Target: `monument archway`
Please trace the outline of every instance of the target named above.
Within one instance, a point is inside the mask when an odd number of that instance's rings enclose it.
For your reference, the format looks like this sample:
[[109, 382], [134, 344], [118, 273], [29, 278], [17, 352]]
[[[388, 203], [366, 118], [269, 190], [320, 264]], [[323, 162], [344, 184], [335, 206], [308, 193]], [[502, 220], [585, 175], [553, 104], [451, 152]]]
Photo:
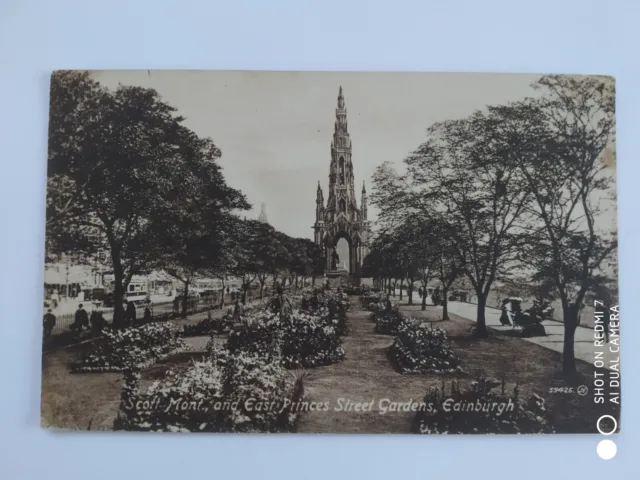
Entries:
[[340, 231], [332, 235], [326, 235], [325, 240], [326, 268], [327, 272], [345, 271], [352, 276], [358, 276], [360, 273], [360, 267], [363, 259], [363, 255], [362, 243], [358, 235], [351, 236], [347, 231]]
[[347, 272], [351, 273], [350, 255], [350, 246], [348, 241], [344, 237], [340, 237], [336, 243], [336, 251], [339, 256], [339, 268], [344, 268]]

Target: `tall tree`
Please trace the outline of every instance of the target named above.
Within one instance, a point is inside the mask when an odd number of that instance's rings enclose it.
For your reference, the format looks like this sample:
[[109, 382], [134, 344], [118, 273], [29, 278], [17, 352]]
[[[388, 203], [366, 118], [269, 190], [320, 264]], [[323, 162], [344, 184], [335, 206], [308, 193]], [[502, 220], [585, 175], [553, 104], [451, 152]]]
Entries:
[[255, 240], [254, 251], [257, 275], [257, 279], [260, 285], [260, 299], [263, 299], [266, 282], [268, 277], [274, 274], [282, 265], [283, 259], [287, 254], [286, 248], [281, 240], [283, 236], [267, 223], [256, 223], [254, 232], [256, 236]]
[[526, 260], [537, 268], [536, 279], [542, 282], [553, 281], [562, 306], [564, 327], [563, 372], [568, 376], [576, 375], [574, 340], [581, 307], [588, 291], [601, 282], [604, 264], [615, 254], [617, 244], [614, 220], [615, 136], [615, 95], [613, 78], [604, 77], [582, 77], [553, 75], [543, 77], [534, 85], [544, 93], [542, 98], [493, 109], [493, 114], [500, 119], [523, 119], [537, 126], [538, 151], [535, 156], [527, 155], [517, 149], [509, 148], [506, 153], [513, 164], [517, 165], [527, 189], [532, 192], [533, 202], [528, 213], [536, 220], [535, 228], [530, 229]]
[[431, 220], [428, 224], [432, 241], [430, 250], [434, 258], [435, 268], [435, 274], [439, 280], [442, 291], [442, 320], [449, 320], [448, 309], [449, 293], [453, 285], [463, 274], [464, 269], [460, 257], [456, 255], [455, 232], [451, 231], [451, 226], [440, 218], [436, 218]]
[[[518, 170], [504, 157], [490, 134], [495, 129], [486, 113], [477, 112], [468, 118], [437, 123], [428, 129], [428, 140], [405, 159], [406, 174], [400, 175], [388, 164], [383, 164], [376, 174], [376, 188], [372, 197], [381, 210], [381, 216], [395, 216], [399, 210], [405, 210], [411, 214], [434, 215], [444, 221], [460, 267], [472, 283], [478, 299], [476, 333], [480, 336], [487, 336], [485, 310], [487, 297], [497, 275], [515, 261], [519, 240], [517, 224], [529, 199], [528, 190], [519, 187]], [[535, 139], [524, 125], [513, 128], [512, 141], [518, 142], [522, 149], [532, 149]]]
[[199, 138], [182, 124], [184, 119], [153, 90], [136, 87], [120, 87], [114, 92], [104, 89], [85, 72], [56, 72], [52, 75], [49, 144], [48, 238], [50, 250], [67, 252], [84, 246], [79, 243], [57, 242], [63, 236], [58, 233], [65, 230], [81, 233], [85, 239], [102, 239], [109, 252], [110, 264], [114, 274], [115, 325], [121, 325], [124, 314], [121, 300], [133, 275], [146, 272], [164, 249], [167, 240], [166, 219], [180, 217], [180, 212], [192, 212], [195, 207], [192, 191], [206, 192], [220, 201], [229, 193], [236, 199], [226, 203], [242, 207], [243, 197], [225, 185], [217, 160], [221, 153], [211, 140]]

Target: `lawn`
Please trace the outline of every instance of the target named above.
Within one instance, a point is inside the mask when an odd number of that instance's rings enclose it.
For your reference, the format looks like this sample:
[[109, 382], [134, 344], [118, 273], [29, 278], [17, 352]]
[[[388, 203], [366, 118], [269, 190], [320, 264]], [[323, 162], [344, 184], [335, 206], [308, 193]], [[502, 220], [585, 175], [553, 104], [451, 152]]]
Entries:
[[[327, 401], [334, 407], [340, 398], [365, 403], [373, 401], [372, 411], [308, 412], [301, 419], [298, 431], [307, 432], [401, 433], [409, 431], [415, 412], [381, 412], [378, 401], [385, 399], [395, 402], [421, 401], [431, 386], [441, 388], [443, 376], [436, 374], [403, 375], [394, 370], [387, 359], [386, 350], [392, 343], [394, 337], [375, 334], [373, 323], [353, 297], [350, 318], [351, 334], [345, 340], [346, 359], [342, 363], [314, 369], [308, 379], [306, 391], [310, 401]], [[596, 421], [603, 414], [612, 414], [611, 406], [603, 409], [594, 403], [591, 394], [581, 396], [574, 392], [581, 382], [568, 386], [559, 373], [561, 362], [561, 354], [512, 336], [512, 331], [504, 335], [492, 332], [488, 339], [480, 339], [471, 335], [474, 323], [452, 314], [449, 321], [440, 321], [441, 309], [428, 306], [424, 312], [418, 304], [410, 306], [403, 303], [400, 310], [407, 316], [421, 318], [447, 331], [454, 351], [461, 358], [464, 374], [444, 374], [447, 391], [451, 379], [469, 382], [482, 371], [487, 376], [505, 379], [505, 391], [512, 392], [517, 381], [522, 400], [528, 400], [534, 393], [544, 397], [557, 431], [563, 433], [596, 433]], [[585, 377], [584, 384], [590, 387], [593, 383], [593, 366], [577, 360], [578, 371]], [[573, 387], [574, 393], [549, 393], [553, 387]]]
[[[89, 342], [43, 352], [42, 369], [41, 426], [50, 428], [90, 430], [112, 430], [114, 421], [118, 413], [123, 375], [119, 373], [70, 373], [69, 365], [79, 357], [82, 350], [89, 347]], [[169, 368], [175, 370], [187, 367], [192, 359], [203, 355], [209, 336], [185, 338], [187, 342], [192, 348], [191, 352], [174, 355], [158, 362], [151, 367], [143, 371], [141, 385], [144, 389], [152, 381], [162, 377]], [[205, 313], [192, 316], [185, 320], [170, 320], [183, 325], [196, 323], [206, 317]], [[222, 315], [219, 310], [216, 315]]]

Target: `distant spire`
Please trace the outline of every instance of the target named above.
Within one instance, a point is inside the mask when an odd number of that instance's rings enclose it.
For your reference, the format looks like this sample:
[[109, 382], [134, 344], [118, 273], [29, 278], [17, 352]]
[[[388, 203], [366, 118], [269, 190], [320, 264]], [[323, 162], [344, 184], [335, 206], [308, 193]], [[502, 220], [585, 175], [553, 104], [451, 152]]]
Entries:
[[317, 190], [320, 191], [321, 191], [321, 188], [320, 181], [318, 181], [318, 185]]
[[344, 107], [344, 98], [343, 93], [342, 86], [339, 87], [338, 103], [338, 107], [339, 109], [343, 109]]
[[362, 193], [365, 194], [366, 194], [365, 183], [364, 179], [363, 182]]
[[268, 221], [266, 211], [266, 206], [264, 202], [262, 202], [261, 205], [261, 212], [257, 220], [263, 223], [268, 223]]

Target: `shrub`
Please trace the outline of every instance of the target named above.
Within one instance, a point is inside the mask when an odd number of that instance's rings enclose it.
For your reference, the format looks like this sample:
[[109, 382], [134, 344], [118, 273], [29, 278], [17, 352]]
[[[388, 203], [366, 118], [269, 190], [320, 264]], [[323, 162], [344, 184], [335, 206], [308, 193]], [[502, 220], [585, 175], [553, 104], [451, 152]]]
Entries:
[[347, 323], [347, 315], [350, 305], [347, 295], [341, 291], [326, 291], [316, 290], [311, 292], [304, 292], [300, 302], [300, 308], [303, 312], [323, 318], [326, 322], [326, 324], [335, 328], [337, 334], [341, 336], [346, 334], [348, 330]]
[[388, 351], [391, 361], [395, 363], [402, 373], [446, 372], [461, 371], [460, 361], [450, 348], [445, 330], [431, 327], [426, 323], [412, 319], [408, 319], [401, 322], [397, 328], [397, 336]]
[[[344, 358], [344, 352], [340, 345], [340, 337], [338, 333], [339, 321], [335, 318], [331, 319], [328, 309], [318, 311], [315, 315], [299, 310], [294, 310], [288, 315], [281, 318], [279, 314], [267, 311], [262, 311], [243, 316], [241, 325], [230, 332], [227, 342], [227, 348], [232, 355], [241, 352], [259, 355], [271, 361], [281, 361], [286, 368], [311, 367], [330, 364], [340, 361]], [[206, 349], [212, 354], [215, 350], [215, 342], [212, 337]]]
[[[240, 317], [240, 321], [229, 334], [226, 344], [226, 346], [231, 354], [242, 353], [246, 353], [257, 354], [267, 359], [275, 361], [279, 361], [280, 357], [280, 330], [279, 326], [280, 322], [279, 313], [262, 310], [254, 312], [245, 313]], [[213, 336], [207, 346], [207, 352], [211, 353], [215, 351], [215, 342]]]
[[400, 311], [398, 305], [387, 302], [384, 309], [371, 312], [371, 318], [375, 321], [376, 325], [375, 330], [377, 334], [396, 335], [398, 332], [398, 327], [404, 319], [403, 315]]
[[289, 431], [293, 429], [297, 414], [292, 407], [301, 399], [302, 389], [292, 381], [278, 362], [271, 362], [259, 355], [245, 352], [233, 355], [224, 352], [217, 357], [194, 363], [186, 371], [178, 373], [170, 372], [161, 380], [154, 382], [143, 395], [138, 393], [139, 373], [127, 372], [122, 392], [120, 413], [113, 428], [123, 430], [187, 432], [272, 432]]
[[290, 315], [284, 318], [280, 326], [282, 333], [282, 360], [285, 367], [290, 368], [304, 367], [308, 368], [336, 363], [344, 359], [344, 351], [341, 346], [340, 337], [337, 330], [337, 319], [335, 325], [328, 324], [326, 317], [316, 316], [297, 310]]
[[302, 399], [298, 392], [286, 371], [280, 362], [268, 360], [258, 354], [246, 353], [233, 355], [229, 355], [225, 372], [225, 390], [232, 405], [237, 405], [237, 408], [232, 408], [227, 422], [228, 430], [234, 432], [275, 432], [291, 430], [298, 414], [289, 407]]
[[350, 308], [349, 300], [347, 294], [339, 290], [338, 291], [325, 292], [327, 299], [327, 306], [329, 313], [329, 319], [336, 329], [338, 335], [346, 335], [348, 331], [347, 318], [347, 313]]
[[137, 327], [131, 327], [123, 329], [103, 329], [101, 337], [83, 357], [80, 363], [72, 365], [72, 372], [116, 372], [134, 368], [144, 368], [173, 353], [188, 350], [187, 346], [182, 339], [178, 337], [179, 328], [170, 323], [152, 323]]
[[293, 301], [291, 297], [285, 293], [284, 288], [279, 283], [276, 287], [276, 291], [274, 295], [267, 301], [266, 305], [266, 309], [270, 312], [279, 314], [280, 316], [284, 316], [288, 314], [292, 311], [293, 307]]
[[115, 430], [188, 432], [199, 431], [220, 431], [225, 423], [225, 413], [222, 407], [216, 408], [218, 402], [223, 402], [223, 370], [211, 361], [195, 362], [186, 370], [179, 373], [168, 371], [163, 379], [154, 382], [143, 395], [139, 393], [139, 376], [134, 372], [127, 372], [121, 396], [120, 412], [114, 426]]
[[362, 306], [371, 310], [370, 305], [373, 304], [384, 304], [389, 299], [388, 295], [383, 292], [370, 292], [363, 294], [360, 298], [360, 302]]
[[518, 385], [514, 387], [512, 396], [505, 394], [504, 379], [501, 393], [491, 392], [501, 383], [480, 376], [469, 387], [467, 391], [461, 392], [457, 383], [452, 381], [451, 388], [451, 395], [447, 397], [444, 392], [444, 380], [441, 392], [436, 388], [431, 388], [424, 400], [426, 408], [418, 411], [414, 420], [413, 430], [417, 433], [430, 434], [446, 433], [453, 434], [553, 433], [555, 429], [550, 422], [546, 412], [544, 399], [536, 394], [526, 403], [520, 402]]

